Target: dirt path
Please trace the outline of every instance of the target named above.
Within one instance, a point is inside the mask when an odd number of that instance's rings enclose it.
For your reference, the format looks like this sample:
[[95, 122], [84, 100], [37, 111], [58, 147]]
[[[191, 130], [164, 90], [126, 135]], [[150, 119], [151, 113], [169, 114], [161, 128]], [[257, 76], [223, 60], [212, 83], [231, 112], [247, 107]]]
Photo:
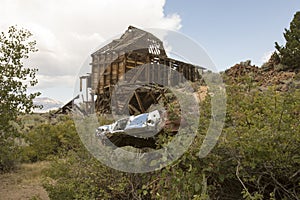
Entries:
[[2, 174], [0, 176], [0, 200], [49, 200], [46, 190], [42, 186], [42, 181], [41, 174], [42, 170], [49, 166], [49, 162], [37, 162], [39, 163], [27, 164], [22, 164], [19, 169], [14, 172], [10, 173]]

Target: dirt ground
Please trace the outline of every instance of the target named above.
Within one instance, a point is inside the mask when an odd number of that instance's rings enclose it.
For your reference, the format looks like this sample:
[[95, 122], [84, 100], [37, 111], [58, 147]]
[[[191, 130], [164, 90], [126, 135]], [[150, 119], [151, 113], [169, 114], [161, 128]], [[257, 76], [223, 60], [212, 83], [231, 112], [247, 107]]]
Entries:
[[37, 162], [39, 163], [27, 164], [22, 164], [19, 169], [15, 171], [10, 173], [0, 174], [0, 200], [48, 200], [49, 198], [46, 191], [42, 186], [42, 179], [41, 174], [42, 170], [49, 166], [49, 162]]

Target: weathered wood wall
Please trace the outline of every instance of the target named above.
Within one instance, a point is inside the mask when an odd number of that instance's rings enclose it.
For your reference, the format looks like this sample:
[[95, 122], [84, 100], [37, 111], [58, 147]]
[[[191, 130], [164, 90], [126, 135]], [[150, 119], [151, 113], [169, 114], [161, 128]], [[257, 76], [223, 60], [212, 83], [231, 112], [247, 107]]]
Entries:
[[[97, 54], [92, 56], [92, 72], [91, 76], [92, 80], [92, 88], [93, 92], [97, 95], [102, 94], [106, 92], [114, 86], [119, 80], [124, 80], [125, 76], [133, 76], [125, 78], [129, 80], [134, 83], [136, 76], [144, 76], [144, 81], [154, 83], [158, 81], [164, 85], [172, 84], [172, 80], [178, 78], [180, 83], [182, 81], [180, 76], [175, 78], [175, 73], [171, 73], [175, 70], [183, 74], [185, 79], [193, 82], [197, 81], [200, 77], [200, 73], [198, 68], [193, 65], [165, 57], [160, 57], [145, 53], [134, 52], [130, 53], [121, 53]], [[150, 66], [140, 70], [135, 74], [126, 73], [132, 69], [145, 64], [149, 64]], [[170, 70], [164, 70], [159, 67], [159, 64], [170, 67]], [[171, 80], [171, 84], [167, 82]]]

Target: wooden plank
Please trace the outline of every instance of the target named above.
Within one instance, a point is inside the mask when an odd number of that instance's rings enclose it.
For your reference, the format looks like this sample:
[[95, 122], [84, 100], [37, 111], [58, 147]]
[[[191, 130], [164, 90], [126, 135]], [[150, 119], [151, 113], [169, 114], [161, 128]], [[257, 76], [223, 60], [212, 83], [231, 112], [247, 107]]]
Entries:
[[132, 78], [129, 83], [134, 83], [140, 75], [144, 69], [145, 67], [146, 66], [141, 66], [138, 70], [134, 75]]
[[123, 74], [122, 72], [123, 76], [123, 80], [126, 80], [126, 63], [127, 57], [125, 53], [123, 63]]
[[191, 80], [191, 69], [188, 65], [187, 67], [188, 71], [188, 80]]
[[141, 112], [138, 110], [133, 106], [129, 104], [128, 103], [128, 108], [132, 110], [134, 112], [132, 113], [138, 114]]
[[140, 61], [134, 60], [127, 60], [127, 63], [138, 65], [142, 65], [145, 63]]
[[128, 69], [132, 69], [136, 67], [131, 65], [130, 65], [126, 65], [127, 70]]
[[143, 106], [142, 102], [139, 96], [136, 92], [135, 90], [134, 94], [136, 98], [141, 111], [142, 111], [144, 114], [145, 110]]
[[166, 85], [167, 83], [168, 73], [167, 69], [166, 60], [163, 60], [163, 70], [164, 72], [163, 79], [162, 83], [163, 81], [163, 85]]
[[151, 72], [150, 67], [150, 59], [148, 55], [146, 58], [146, 65], [145, 63], [146, 69], [146, 75], [145, 79], [146, 77], [146, 82], [149, 83], [150, 81], [150, 70]]
[[169, 71], [168, 84], [170, 86], [172, 86], [172, 62], [169, 62]]
[[96, 91], [98, 86], [101, 75], [101, 64], [97, 64], [96, 67], [97, 67], [97, 71], [93, 74], [93, 88], [92, 86], [93, 90], [94, 90]]
[[82, 90], [82, 78], [80, 76], [80, 93]]
[[184, 80], [182, 80], [182, 75], [184, 74], [181, 73], [182, 69], [184, 66], [180, 65], [178, 67], [179, 78], [178, 82], [180, 83]]
[[107, 75], [108, 81], [107, 85], [106, 86], [108, 85], [109, 87], [112, 83], [112, 63], [109, 63], [108, 68], [108, 70], [109, 74]]
[[119, 72], [120, 68], [119, 64], [121, 63], [117, 62], [117, 67], [116, 71], [117, 69], [116, 80], [116, 84], [119, 80]]
[[154, 82], [155, 80], [155, 71], [154, 73], [155, 68], [154, 63], [151, 63], [151, 82]]

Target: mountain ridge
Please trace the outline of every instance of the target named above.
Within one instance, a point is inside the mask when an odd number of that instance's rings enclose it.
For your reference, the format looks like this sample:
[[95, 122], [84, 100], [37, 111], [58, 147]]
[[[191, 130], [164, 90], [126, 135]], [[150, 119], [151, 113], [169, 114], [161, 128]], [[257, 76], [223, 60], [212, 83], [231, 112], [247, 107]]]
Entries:
[[44, 106], [41, 108], [36, 108], [32, 111], [35, 113], [45, 113], [50, 111], [59, 109], [62, 105], [63, 107], [63, 102], [47, 97], [38, 97], [33, 100], [34, 105], [40, 106]]

